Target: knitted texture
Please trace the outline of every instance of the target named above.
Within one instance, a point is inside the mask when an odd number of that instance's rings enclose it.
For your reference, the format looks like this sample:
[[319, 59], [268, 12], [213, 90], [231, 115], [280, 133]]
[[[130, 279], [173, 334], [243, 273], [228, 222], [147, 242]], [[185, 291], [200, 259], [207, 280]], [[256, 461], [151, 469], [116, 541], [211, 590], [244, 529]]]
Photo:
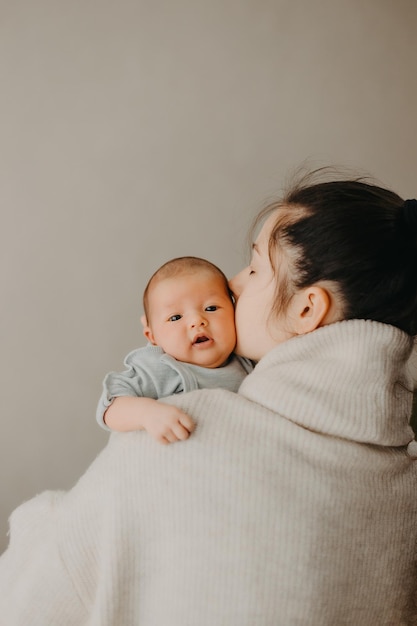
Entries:
[[11, 517], [11, 545], [0, 560], [0, 618], [6, 626], [305, 626], [409, 626], [417, 623], [416, 610], [417, 464], [406, 451], [413, 434], [408, 423], [412, 399], [404, 364], [411, 350], [411, 340], [398, 329], [372, 322], [340, 322], [282, 344], [269, 353], [244, 381], [238, 395], [224, 390], [198, 390], [168, 399], [194, 416], [198, 427], [188, 441], [162, 447], [143, 432], [112, 435], [108, 445], [69, 493], [47, 492], [19, 507]]

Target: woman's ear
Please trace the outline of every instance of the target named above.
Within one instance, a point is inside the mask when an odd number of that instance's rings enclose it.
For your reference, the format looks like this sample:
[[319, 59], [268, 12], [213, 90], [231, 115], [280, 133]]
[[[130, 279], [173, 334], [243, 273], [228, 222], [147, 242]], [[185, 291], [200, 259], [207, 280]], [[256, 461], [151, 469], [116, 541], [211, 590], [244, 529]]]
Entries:
[[318, 285], [314, 285], [300, 291], [294, 298], [292, 316], [292, 321], [295, 325], [294, 329], [297, 334], [305, 334], [310, 332], [325, 324], [325, 320], [331, 308], [331, 297], [328, 291], [324, 288]]
[[141, 321], [143, 328], [143, 334], [148, 340], [151, 344], [156, 345], [152, 331], [150, 327], [147, 322], [147, 319], [145, 315], [141, 315]]

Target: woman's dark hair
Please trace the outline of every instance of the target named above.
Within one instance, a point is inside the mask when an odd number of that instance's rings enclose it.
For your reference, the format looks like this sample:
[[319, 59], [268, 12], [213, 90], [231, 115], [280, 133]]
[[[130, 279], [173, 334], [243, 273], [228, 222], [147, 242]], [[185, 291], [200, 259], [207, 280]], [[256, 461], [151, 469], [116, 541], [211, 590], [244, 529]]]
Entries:
[[327, 181], [310, 184], [318, 172], [313, 172], [290, 189], [281, 200], [268, 206], [259, 217], [264, 217], [277, 209], [281, 209], [271, 233], [269, 245], [271, 263], [278, 273], [275, 250], [282, 251], [289, 269], [287, 281], [278, 280], [276, 310], [286, 306], [295, 291], [321, 281], [332, 281], [341, 297], [344, 319], [369, 319], [393, 325], [413, 336], [417, 334], [417, 201], [405, 201], [393, 192], [360, 179]]

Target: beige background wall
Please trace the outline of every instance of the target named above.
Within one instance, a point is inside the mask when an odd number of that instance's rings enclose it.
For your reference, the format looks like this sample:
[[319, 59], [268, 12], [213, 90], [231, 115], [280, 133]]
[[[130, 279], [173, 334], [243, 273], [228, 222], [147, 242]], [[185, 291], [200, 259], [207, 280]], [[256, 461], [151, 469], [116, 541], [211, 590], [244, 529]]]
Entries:
[[245, 262], [244, 239], [251, 216], [277, 191], [288, 170], [308, 157], [315, 163], [340, 163], [365, 169], [407, 197], [416, 196], [417, 132], [416, 32], [417, 4], [412, 0], [207, 0], [71, 0], [0, 0], [0, 154], [1, 354], [0, 551], [6, 544], [7, 516], [20, 502], [47, 488], [69, 488], [107, 441], [107, 435], [95, 425], [94, 412], [105, 372], [119, 368], [127, 351], [143, 343], [139, 325], [141, 292], [150, 273], [167, 258], [188, 253], [208, 257], [231, 275]]

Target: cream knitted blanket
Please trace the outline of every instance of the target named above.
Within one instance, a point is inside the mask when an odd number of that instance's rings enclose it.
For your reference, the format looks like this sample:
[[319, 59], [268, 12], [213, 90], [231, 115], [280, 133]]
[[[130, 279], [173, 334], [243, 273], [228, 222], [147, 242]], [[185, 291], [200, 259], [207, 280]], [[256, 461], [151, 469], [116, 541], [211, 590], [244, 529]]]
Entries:
[[373, 322], [354, 321], [335, 324], [282, 344], [268, 354], [245, 380], [238, 395], [222, 390], [203, 390], [170, 399], [194, 416], [199, 426], [189, 440], [163, 448], [143, 432], [112, 435], [108, 445], [69, 493], [47, 492], [18, 508], [11, 518], [11, 543], [0, 561], [0, 623], [6, 626], [333, 626], [405, 626], [417, 623], [417, 612], [413, 603], [416, 587], [417, 502], [417, 469], [408, 419], [412, 398], [404, 366], [412, 341], [397, 329]]

